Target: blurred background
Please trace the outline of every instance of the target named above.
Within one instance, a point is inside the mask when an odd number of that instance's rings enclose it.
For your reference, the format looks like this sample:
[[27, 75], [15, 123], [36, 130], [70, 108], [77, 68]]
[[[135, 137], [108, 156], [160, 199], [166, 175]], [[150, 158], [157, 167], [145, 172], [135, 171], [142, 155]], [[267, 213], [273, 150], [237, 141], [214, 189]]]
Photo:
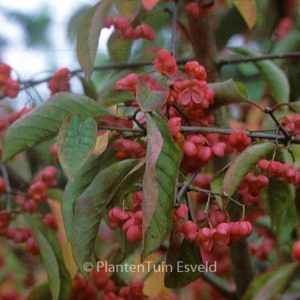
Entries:
[[[23, 81], [34, 79], [35, 80], [49, 76], [56, 70], [63, 67], [67, 67], [71, 70], [79, 67], [75, 52], [76, 44], [76, 32], [82, 18], [87, 9], [97, 3], [97, 0], [34, 0], [28, 1], [4, 0], [0, 0], [0, 63], [4, 63], [10, 65], [17, 73], [13, 75]], [[36, 91], [39, 97], [49, 96], [49, 92], [45, 84], [36, 87]], [[99, 44], [99, 52], [103, 58], [108, 57], [105, 45], [102, 38]], [[24, 95], [22, 92], [19, 97], [14, 101], [14, 105], [19, 106], [24, 105]], [[80, 92], [81, 85], [72, 82], [72, 91], [76, 91]], [[108, 34], [101, 34], [104, 39], [108, 37]]]

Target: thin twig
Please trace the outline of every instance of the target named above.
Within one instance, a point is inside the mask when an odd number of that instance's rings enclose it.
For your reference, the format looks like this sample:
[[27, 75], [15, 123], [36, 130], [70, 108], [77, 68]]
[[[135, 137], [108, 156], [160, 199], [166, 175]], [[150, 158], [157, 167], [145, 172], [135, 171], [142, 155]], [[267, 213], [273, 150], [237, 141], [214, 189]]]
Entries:
[[227, 59], [220, 60], [217, 64], [220, 68], [226, 65], [244, 63], [251, 62], [255, 62], [263, 60], [267, 60], [284, 59], [300, 58], [300, 52], [288, 52], [290, 53], [273, 54], [269, 54], [252, 57], [242, 57]]

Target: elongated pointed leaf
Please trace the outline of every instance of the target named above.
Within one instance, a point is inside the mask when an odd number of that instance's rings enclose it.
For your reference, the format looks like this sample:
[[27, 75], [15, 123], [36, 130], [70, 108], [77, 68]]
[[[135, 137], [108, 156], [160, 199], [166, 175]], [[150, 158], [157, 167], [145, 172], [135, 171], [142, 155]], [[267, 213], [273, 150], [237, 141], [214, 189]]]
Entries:
[[236, 7], [244, 19], [249, 29], [252, 29], [254, 26], [256, 22], [257, 16], [257, 8], [256, 1], [254, 0], [233, 0], [233, 3]]
[[141, 78], [138, 83], [137, 85], [137, 89], [136, 98], [143, 112], [148, 112], [162, 108], [162, 106], [166, 103], [167, 99], [167, 95], [165, 92], [159, 91], [151, 91], [148, 86], [147, 81], [145, 78]]
[[266, 143], [257, 144], [249, 147], [244, 150], [232, 163], [228, 169], [224, 177], [222, 188], [222, 192], [227, 192], [231, 197], [236, 190], [238, 186], [248, 173], [254, 168], [258, 161], [265, 158], [273, 152], [275, 148], [275, 144], [268, 142], [264, 142]]
[[120, 31], [114, 31], [110, 36], [108, 42], [107, 47], [108, 45], [108, 49], [110, 60], [113, 62], [123, 62], [128, 61], [129, 58], [131, 53], [131, 48], [133, 41], [130, 39], [122, 39], [122, 37]]
[[116, 157], [115, 152], [111, 147], [113, 139], [111, 139], [108, 147], [104, 153], [100, 156], [96, 156], [92, 155], [83, 167], [79, 171], [76, 175], [73, 183], [70, 179], [65, 188], [62, 205], [62, 211], [66, 233], [70, 242], [72, 240], [73, 222], [73, 206], [76, 200], [87, 188], [91, 183], [95, 177], [99, 172], [107, 167], [116, 161]]
[[141, 1], [123, 0], [114, 0], [114, 2], [121, 15], [124, 17], [132, 17], [132, 15], [137, 13], [141, 8], [142, 6], [140, 2]]
[[[212, 180], [210, 184], [211, 191], [214, 193], [222, 193], [222, 186], [225, 174], [226, 174], [226, 170], [223, 170], [223, 171], [215, 175]], [[223, 209], [223, 204], [227, 204], [225, 203], [223, 203], [223, 199], [225, 199], [218, 195], [214, 195], [215, 198], [217, 202], [221, 209]]]
[[222, 82], [209, 84], [209, 86], [215, 93], [215, 100], [214, 104], [209, 108], [212, 109], [216, 109], [222, 106], [229, 105], [229, 104], [245, 102], [250, 102], [248, 92], [244, 84], [240, 83], [241, 82], [236, 82], [231, 79], [228, 80], [224, 82]]
[[98, 42], [100, 35], [105, 19], [108, 15], [109, 10], [112, 4], [112, 0], [102, 0], [90, 9], [85, 16], [80, 25], [77, 36], [77, 40], [76, 51], [78, 60], [82, 68], [87, 79], [91, 77], [93, 71], [95, 59], [98, 47]]
[[73, 253], [76, 264], [83, 274], [86, 274], [83, 268], [84, 262], [90, 262], [94, 248], [97, 235], [102, 217], [110, 201], [117, 190], [122, 180], [133, 167], [137, 164], [138, 160], [134, 159], [130, 159], [115, 163], [101, 171], [95, 178], [91, 184], [77, 200], [76, 199], [75, 205], [73, 223], [73, 232], [72, 239]]
[[71, 279], [70, 275], [65, 266], [60, 246], [58, 241], [52, 229], [45, 224], [37, 215], [27, 215], [27, 219], [29, 222], [39, 246], [41, 255], [45, 269], [47, 273], [50, 288], [53, 300], [69, 299], [71, 290]]
[[[262, 192], [263, 201], [270, 215], [271, 219], [272, 228], [276, 234], [278, 239], [283, 238], [288, 239], [297, 222], [297, 217], [295, 208], [294, 204], [295, 192], [294, 188], [288, 182], [280, 180], [276, 178], [271, 178], [268, 187], [264, 188]], [[289, 228], [289, 232], [285, 231]]]
[[141, 257], [143, 261], [147, 255], [159, 247], [165, 239], [170, 229], [172, 219], [174, 200], [176, 196], [178, 171], [182, 156], [181, 152], [177, 145], [173, 142], [166, 122], [160, 116], [147, 114], [147, 126], [148, 138], [145, 175], [143, 181], [144, 200], [142, 204], [143, 218], [143, 252]]
[[[286, 75], [273, 61], [269, 60], [261, 60], [254, 63], [264, 77], [270, 88], [272, 94], [274, 98], [278, 103], [287, 102], [289, 101], [290, 88], [288, 80]], [[259, 56], [260, 54], [248, 48], [242, 47], [238, 47], [236, 48], [232, 48], [233, 51], [237, 53], [252, 57]]]
[[297, 263], [287, 263], [279, 267], [260, 276], [253, 281], [250, 285], [246, 293], [243, 298], [243, 300], [265, 300], [276, 299], [276, 296], [282, 295], [285, 291], [292, 278], [295, 274], [297, 270]]
[[202, 265], [202, 260], [199, 248], [195, 243], [191, 243], [184, 239], [180, 239], [179, 234], [174, 229], [171, 234], [169, 250], [167, 254], [166, 265], [173, 267], [167, 269], [165, 275], [165, 280], [164, 280], [166, 287], [171, 288], [179, 288], [184, 286], [192, 282], [201, 277], [201, 270], [199, 273], [198, 267]]
[[57, 142], [59, 160], [62, 167], [69, 179], [74, 180], [74, 176], [78, 171], [85, 163], [88, 159], [92, 153], [96, 143], [97, 133], [97, 125], [94, 119], [90, 118], [82, 121], [75, 115], [69, 115], [62, 124], [59, 133], [58, 144]]
[[114, 90], [110, 92], [103, 97], [99, 98], [99, 104], [104, 107], [109, 107], [116, 104], [122, 103], [128, 101], [132, 101], [136, 100], [135, 96], [133, 94], [126, 91], [120, 90]]
[[6, 161], [16, 154], [17, 154], [55, 136], [58, 132], [62, 123], [69, 114], [76, 114], [79, 118], [81, 120], [91, 117], [98, 116], [111, 115], [111, 113], [99, 106], [94, 100], [82, 95], [67, 93], [59, 93], [50, 98], [27, 115], [13, 123], [9, 128], [4, 138], [4, 143], [2, 160]]

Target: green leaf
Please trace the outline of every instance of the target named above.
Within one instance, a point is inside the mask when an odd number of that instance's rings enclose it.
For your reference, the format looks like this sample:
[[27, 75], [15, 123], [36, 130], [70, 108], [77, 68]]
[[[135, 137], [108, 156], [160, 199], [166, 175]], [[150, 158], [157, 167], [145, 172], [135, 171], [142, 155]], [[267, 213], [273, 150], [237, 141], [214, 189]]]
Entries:
[[288, 263], [284, 264], [277, 268], [267, 272], [261, 275], [254, 280], [250, 285], [243, 298], [243, 300], [267, 300], [274, 299], [278, 296], [283, 294], [286, 290], [291, 280], [295, 274], [298, 268], [296, 263]]
[[91, 79], [90, 78], [93, 72], [94, 67], [94, 63], [97, 52], [98, 46], [98, 42], [103, 25], [112, 4], [112, 1], [108, 0], [103, 0], [98, 3], [89, 10], [83, 19], [80, 25], [77, 36], [77, 40], [76, 51], [78, 60], [84, 72], [87, 79]]
[[[202, 272], [197, 269], [198, 267], [203, 265], [199, 248], [195, 243], [191, 243], [184, 239], [183, 240], [179, 238], [179, 233], [173, 232], [170, 239], [170, 243], [169, 250], [167, 254], [166, 265], [168, 266], [172, 266], [172, 268], [168, 267], [166, 270], [164, 283], [166, 287], [176, 289], [185, 286], [201, 277]], [[197, 268], [194, 270], [191, 268]]]
[[74, 176], [78, 171], [85, 163], [91, 155], [96, 143], [97, 133], [97, 125], [94, 119], [90, 118], [82, 121], [75, 115], [69, 114], [61, 126], [59, 133], [57, 146], [58, 150], [58, 154], [60, 163], [64, 171], [67, 175], [69, 179], [74, 180]]
[[65, 266], [60, 246], [58, 241], [53, 230], [48, 227], [38, 216], [33, 214], [26, 216], [34, 233], [34, 235], [38, 243], [43, 264], [47, 274], [48, 278], [49, 285], [51, 292], [53, 300], [69, 299], [71, 291], [71, 279], [70, 275]]
[[150, 253], [159, 247], [165, 239], [169, 231], [171, 225], [172, 219], [174, 201], [177, 193], [177, 185], [178, 171], [182, 156], [182, 152], [173, 141], [166, 122], [161, 116], [147, 114], [147, 128], [148, 136], [146, 162], [146, 168], [143, 183], [144, 200], [142, 204], [143, 218], [143, 251], [141, 257], [142, 261]]
[[130, 17], [134, 14], [138, 12], [141, 8], [142, 7], [140, 1], [132, 0], [114, 0], [114, 2], [121, 15], [124, 17]]
[[[253, 62], [260, 71], [264, 77], [270, 88], [272, 94], [274, 98], [278, 103], [287, 102], [289, 101], [290, 88], [288, 80], [286, 75], [273, 61], [269, 60], [260, 60], [262, 61]], [[257, 52], [248, 48], [242, 47], [237, 47], [235, 48], [230, 48], [235, 52], [247, 56], [251, 57], [255, 57], [261, 54]]]
[[122, 161], [113, 164], [103, 170], [101, 170], [90, 185], [76, 201], [74, 210], [73, 227], [72, 243], [74, 259], [78, 267], [83, 274], [86, 274], [83, 268], [84, 262], [90, 262], [94, 248], [97, 235], [102, 217], [107, 208], [107, 206], [118, 188], [122, 180], [139, 161], [135, 159], [130, 159]]
[[284, 229], [287, 227], [291, 228], [289, 234], [293, 230], [297, 221], [297, 217], [295, 211], [294, 201], [295, 195], [295, 191], [293, 187], [287, 182], [281, 180], [277, 178], [270, 178], [268, 187], [267, 187], [262, 190], [262, 195], [264, 204], [267, 209], [268, 213], [270, 214], [272, 227], [278, 238], [281, 237], [287, 239], [289, 236], [285, 229], [285, 235], [282, 234]]
[[257, 8], [256, 1], [254, 0], [233, 0], [233, 3], [236, 7], [244, 19], [249, 29], [252, 29], [254, 26], [256, 22], [257, 18]]
[[228, 80], [224, 82], [214, 83], [209, 84], [209, 86], [215, 93], [215, 100], [214, 104], [210, 107], [213, 110], [225, 105], [233, 104], [234, 103], [249, 102], [249, 97], [247, 89], [244, 84], [240, 82], [236, 82], [231, 79]]
[[[212, 180], [210, 184], [211, 191], [214, 193], [222, 193], [222, 186], [225, 174], [226, 174], [226, 169], [221, 172], [215, 175]], [[223, 199], [222, 197], [218, 195], [214, 195], [214, 197], [219, 205], [222, 210], [225, 203], [223, 203]]]
[[130, 39], [122, 39], [121, 34], [119, 31], [114, 31], [110, 36], [108, 40], [108, 48], [110, 60], [113, 62], [123, 62], [128, 60], [130, 56], [131, 52], [132, 40]]
[[126, 91], [120, 90], [114, 90], [104, 95], [104, 97], [99, 98], [99, 104], [103, 107], [108, 107], [112, 106], [116, 104], [122, 103], [128, 101], [132, 101], [136, 100], [135, 96], [133, 94]]
[[[272, 53], [276, 54], [277, 53], [279, 54], [293, 52], [298, 50], [300, 46], [300, 33], [299, 29], [294, 29], [282, 40], [276, 42], [272, 50]], [[278, 60], [273, 60], [277, 65], [281, 67], [286, 64], [289, 60], [287, 59], [276, 59]]]
[[29, 295], [26, 299], [27, 300], [38, 300], [45, 299], [52, 300], [52, 297], [50, 289], [48, 284], [44, 284], [35, 288], [31, 291]]
[[79, 171], [76, 175], [73, 182], [69, 180], [65, 188], [62, 205], [62, 212], [64, 221], [64, 225], [68, 239], [71, 241], [72, 239], [73, 223], [73, 207], [76, 200], [87, 188], [91, 183], [100, 170], [104, 169], [116, 161], [115, 151], [113, 150], [111, 145], [114, 139], [110, 139], [109, 145], [104, 153], [100, 156], [96, 156], [92, 155], [83, 167]]
[[62, 123], [69, 114], [75, 114], [82, 120], [92, 117], [98, 116], [111, 115], [110, 112], [102, 108], [93, 100], [85, 96], [69, 93], [58, 93], [50, 98], [27, 115], [13, 123], [6, 132], [4, 139], [4, 143], [2, 159], [5, 162], [13, 156], [25, 150], [33, 147], [43, 141], [53, 138], [58, 132]]
[[150, 112], [157, 109], [162, 108], [162, 106], [166, 103], [167, 99], [167, 95], [165, 92], [159, 91], [151, 91], [148, 86], [146, 78], [142, 78], [138, 81], [137, 88], [136, 98], [143, 112]]
[[84, 77], [82, 76], [80, 76], [78, 77], [82, 85], [84, 91], [84, 95], [85, 95], [96, 101], [97, 101], [97, 92], [93, 81], [92, 80], [88, 80]]
[[231, 197], [241, 182], [245, 177], [256, 165], [260, 160], [265, 158], [273, 152], [275, 148], [275, 144], [268, 142], [257, 144], [249, 147], [244, 150], [240, 155], [235, 158], [229, 167], [224, 177], [222, 188], [222, 192], [228, 193]]

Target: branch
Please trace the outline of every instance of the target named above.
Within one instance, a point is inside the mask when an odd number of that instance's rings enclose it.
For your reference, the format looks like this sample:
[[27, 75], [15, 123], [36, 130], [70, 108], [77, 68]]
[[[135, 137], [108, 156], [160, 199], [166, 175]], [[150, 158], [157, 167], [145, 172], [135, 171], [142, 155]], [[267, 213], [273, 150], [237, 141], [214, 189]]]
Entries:
[[275, 54], [270, 54], [253, 57], [242, 57], [238, 58], [226, 59], [220, 60], [217, 64], [219, 68], [223, 67], [224, 65], [235, 64], [251, 62], [255, 62], [263, 60], [267, 60], [284, 59], [300, 58], [300, 52], [291, 52], [287, 53]]

